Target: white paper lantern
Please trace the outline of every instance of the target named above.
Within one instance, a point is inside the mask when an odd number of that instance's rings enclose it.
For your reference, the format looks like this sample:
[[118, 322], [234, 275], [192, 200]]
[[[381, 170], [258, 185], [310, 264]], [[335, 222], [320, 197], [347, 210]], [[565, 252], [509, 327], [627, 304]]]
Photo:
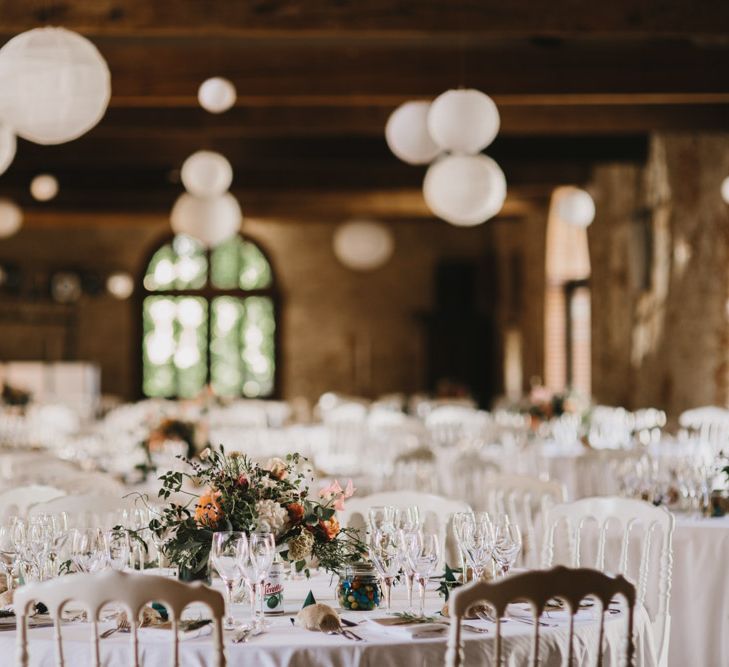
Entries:
[[475, 89], [448, 90], [433, 101], [428, 116], [428, 127], [431, 138], [443, 149], [454, 153], [477, 154], [493, 142], [498, 133], [500, 125], [500, 117], [497, 107], [490, 97]]
[[214, 247], [233, 236], [239, 231], [242, 220], [242, 215], [240, 207], [234, 196], [229, 193], [213, 198], [201, 198], [185, 193], [180, 196], [175, 203], [171, 213], [171, 224], [173, 231], [177, 234], [185, 234], [199, 240], [209, 247]]
[[11, 236], [19, 230], [22, 224], [23, 217], [21, 209], [15, 203], [8, 199], [0, 198], [0, 238], [6, 238]]
[[588, 192], [579, 188], [571, 186], [567, 186], [560, 191], [556, 204], [556, 212], [559, 218], [569, 224], [583, 228], [588, 227], [594, 219], [595, 215], [595, 207], [593, 199]]
[[225, 193], [229, 188], [232, 182], [233, 174], [232, 168], [228, 160], [221, 154], [211, 151], [202, 150], [194, 153], [184, 161], [181, 171], [181, 178], [184, 186], [189, 193], [198, 197], [216, 197]]
[[13, 161], [16, 153], [16, 136], [12, 129], [7, 125], [3, 123], [0, 123], [0, 174], [4, 173]]
[[378, 222], [366, 220], [355, 220], [343, 224], [338, 227], [334, 235], [333, 244], [334, 253], [340, 262], [348, 268], [359, 271], [369, 271], [380, 267], [388, 261], [394, 250], [394, 239], [389, 229], [384, 225]]
[[124, 300], [130, 297], [134, 289], [134, 282], [132, 276], [124, 272], [117, 272], [110, 275], [107, 279], [106, 284], [107, 290], [111, 295], [120, 300]]
[[206, 110], [212, 113], [221, 113], [226, 111], [234, 105], [236, 100], [236, 90], [234, 85], [227, 79], [220, 77], [214, 77], [204, 81], [200, 86], [198, 92], [198, 100], [201, 106]]
[[427, 120], [430, 103], [425, 101], [409, 101], [396, 108], [389, 117], [385, 129], [385, 135], [388, 146], [395, 156], [404, 162], [414, 165], [428, 164], [441, 152], [439, 147], [430, 136], [427, 126]]
[[32, 197], [38, 201], [44, 202], [49, 201], [55, 197], [59, 190], [59, 185], [57, 180], [53, 175], [47, 174], [39, 174], [31, 181], [30, 190]]
[[721, 196], [725, 203], [729, 204], [729, 176], [723, 180], [721, 187]]
[[506, 194], [506, 181], [504, 173], [495, 161], [484, 155], [467, 156], [463, 155], [450, 155], [439, 160], [429, 167], [424, 180], [423, 191], [426, 204], [435, 215], [449, 223], [459, 226], [472, 226], [480, 224], [493, 217], [502, 209]]
[[104, 58], [90, 41], [76, 33], [62, 28], [44, 27], [21, 33], [5, 44], [0, 51], [0, 117], [12, 127], [18, 136], [40, 144], [58, 144], [76, 139], [96, 125], [105, 113], [111, 94], [110, 73]]

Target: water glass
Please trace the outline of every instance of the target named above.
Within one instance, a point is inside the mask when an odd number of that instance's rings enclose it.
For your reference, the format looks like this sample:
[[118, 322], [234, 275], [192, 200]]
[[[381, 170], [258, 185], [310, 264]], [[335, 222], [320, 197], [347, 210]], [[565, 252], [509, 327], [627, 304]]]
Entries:
[[389, 611], [391, 607], [391, 591], [393, 582], [400, 568], [400, 560], [398, 550], [397, 542], [392, 533], [377, 531], [371, 539], [369, 553], [372, 561], [382, 581], [385, 592], [387, 610]]
[[425, 594], [427, 581], [439, 561], [440, 555], [440, 545], [438, 535], [434, 534], [424, 534], [418, 535], [417, 546], [409, 553], [408, 557], [413, 573], [419, 584], [420, 602], [420, 616], [424, 616]]
[[235, 531], [220, 531], [214, 533], [211, 550], [211, 561], [226, 586], [226, 602], [227, 612], [224, 621], [224, 629], [232, 629], [236, 626], [232, 614], [233, 590], [242, 577], [242, 564], [248, 550], [248, 544], [243, 533]]
[[506, 576], [513, 565], [515, 563], [522, 546], [522, 539], [519, 527], [511, 521], [508, 515], [503, 515], [493, 527], [493, 557], [499, 567], [502, 576]]

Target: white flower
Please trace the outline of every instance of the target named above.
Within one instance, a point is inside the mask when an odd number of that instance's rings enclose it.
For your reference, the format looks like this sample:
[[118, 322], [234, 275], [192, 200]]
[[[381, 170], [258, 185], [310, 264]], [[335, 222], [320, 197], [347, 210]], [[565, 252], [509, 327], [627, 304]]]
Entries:
[[208, 459], [211, 453], [211, 448], [207, 447], [200, 453], [199, 457], [201, 461], [204, 461]]
[[269, 477], [263, 477], [258, 480], [257, 485], [263, 489], [270, 489], [275, 487], [278, 485], [278, 481], [273, 479]]
[[256, 512], [258, 517], [257, 526], [259, 530], [268, 530], [275, 534], [279, 534], [285, 526], [288, 520], [288, 513], [286, 509], [276, 502], [272, 500], [261, 500], [256, 503]]

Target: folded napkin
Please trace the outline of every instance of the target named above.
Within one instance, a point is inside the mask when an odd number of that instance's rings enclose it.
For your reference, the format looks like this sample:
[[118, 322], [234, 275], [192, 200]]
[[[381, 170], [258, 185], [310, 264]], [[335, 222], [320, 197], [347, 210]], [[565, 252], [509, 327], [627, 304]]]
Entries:
[[296, 618], [298, 625], [308, 630], [314, 631], [331, 632], [338, 631], [341, 627], [340, 619], [336, 611], [328, 605], [321, 603], [315, 603], [304, 607], [298, 613]]
[[367, 622], [371, 628], [375, 628], [388, 635], [403, 638], [417, 639], [434, 638], [440, 637], [446, 634], [448, 630], [448, 624], [445, 622], [416, 622], [406, 621], [400, 618], [387, 617], [385, 618], [368, 618]]

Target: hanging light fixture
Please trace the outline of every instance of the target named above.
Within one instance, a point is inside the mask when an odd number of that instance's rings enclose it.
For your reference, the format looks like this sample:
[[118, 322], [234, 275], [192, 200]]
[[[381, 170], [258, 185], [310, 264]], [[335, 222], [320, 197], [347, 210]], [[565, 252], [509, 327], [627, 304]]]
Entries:
[[213, 197], [222, 195], [228, 190], [232, 182], [233, 174], [232, 168], [228, 160], [221, 154], [211, 151], [202, 150], [194, 153], [187, 158], [183, 164], [181, 171], [181, 179], [187, 191], [191, 194], [198, 197]]
[[595, 215], [595, 204], [590, 194], [586, 191], [577, 187], [571, 186], [564, 186], [559, 193], [556, 204], [556, 212], [559, 218], [565, 222], [572, 225], [583, 228], [587, 227], [593, 222]]
[[6, 238], [12, 236], [19, 230], [22, 225], [23, 217], [21, 209], [15, 203], [8, 199], [4, 198], [0, 198], [0, 238]]
[[220, 77], [213, 77], [204, 81], [200, 86], [198, 90], [198, 100], [202, 108], [211, 113], [222, 113], [228, 110], [235, 104], [237, 95], [235, 87], [232, 82], [227, 79]]
[[242, 221], [242, 215], [240, 207], [234, 196], [229, 192], [217, 197], [202, 198], [184, 192], [176, 201], [171, 212], [171, 224], [173, 231], [177, 234], [184, 234], [197, 239], [209, 247], [214, 247], [235, 235], [239, 231]]
[[0, 174], [4, 173], [13, 161], [16, 153], [16, 138], [15, 134], [10, 126], [4, 123], [0, 123]]
[[729, 176], [722, 181], [721, 187], [721, 196], [725, 203], [729, 204]]
[[431, 104], [426, 101], [410, 101], [404, 103], [395, 109], [389, 117], [385, 129], [385, 135], [388, 146], [395, 156], [404, 162], [413, 165], [429, 164], [440, 153], [440, 149], [430, 136], [427, 125], [428, 114]]
[[95, 126], [105, 113], [111, 94], [110, 73], [105, 60], [91, 42], [77, 33], [58, 27], [43, 27], [24, 32], [14, 37], [0, 49], [0, 88], [2, 95], [0, 105], [0, 117], [12, 127], [18, 136], [38, 144], [58, 144], [74, 140]]
[[491, 144], [497, 135], [500, 127], [500, 117], [496, 105], [490, 97], [482, 92], [474, 89], [460, 89], [445, 91], [433, 101], [428, 112], [427, 125], [431, 137], [440, 148], [447, 151], [471, 155], [478, 153]]
[[495, 216], [502, 209], [506, 195], [506, 180], [503, 172], [495, 161], [484, 155], [451, 155], [440, 159], [431, 165], [426, 173], [423, 186], [423, 193], [427, 206], [438, 217], [456, 226], [474, 226], [482, 223]]
[[345, 266], [356, 271], [369, 271], [383, 266], [390, 258], [394, 250], [394, 240], [391, 232], [388, 227], [378, 222], [367, 220], [354, 220], [345, 223], [338, 227], [333, 237], [333, 247], [336, 257]]
[[39, 174], [31, 180], [30, 190], [32, 197], [38, 201], [44, 202], [52, 200], [58, 194], [59, 188], [58, 180], [52, 174]]
[[134, 291], [134, 282], [132, 277], [129, 273], [123, 272], [116, 272], [108, 276], [106, 283], [107, 290], [111, 295], [120, 300], [128, 299]]

